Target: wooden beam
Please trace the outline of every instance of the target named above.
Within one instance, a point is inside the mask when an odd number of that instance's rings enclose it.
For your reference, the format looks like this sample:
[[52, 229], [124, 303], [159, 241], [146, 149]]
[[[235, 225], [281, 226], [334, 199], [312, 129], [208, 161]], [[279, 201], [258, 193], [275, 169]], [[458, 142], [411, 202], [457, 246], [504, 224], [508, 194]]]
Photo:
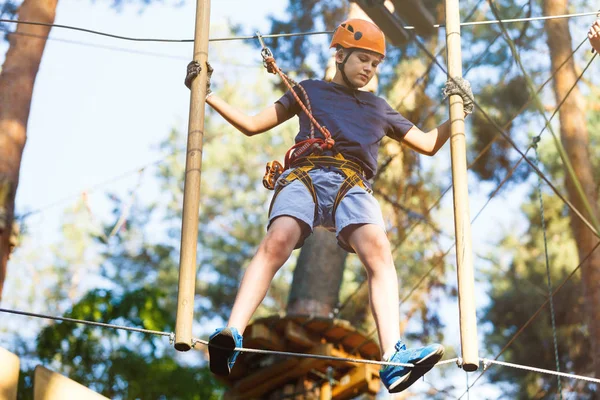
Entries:
[[377, 394], [380, 388], [379, 367], [372, 364], [361, 364], [351, 370], [345, 375], [339, 379], [339, 383], [333, 387], [332, 394], [332, 399], [339, 400], [351, 399], [361, 394], [367, 393], [373, 395]]
[[[449, 97], [451, 128], [451, 149], [456, 247], [459, 302], [460, 330], [463, 366], [464, 371], [476, 371], [479, 367], [477, 329], [474, 295], [474, 279], [468, 192], [465, 129], [463, 103], [461, 96], [453, 95]], [[446, 0], [446, 29], [448, 73], [451, 78], [462, 77], [462, 63], [459, 6], [459, 0]]]
[[431, 36], [436, 32], [436, 28], [434, 27], [435, 21], [433, 16], [426, 8], [421, 0], [392, 0], [395, 11], [407, 25], [414, 26], [417, 34], [423, 36]]
[[210, 0], [197, 0], [193, 60], [199, 62], [201, 69], [199, 76], [192, 80], [189, 116], [187, 150], [184, 189], [181, 242], [179, 272], [178, 299], [174, 347], [180, 351], [189, 351], [192, 346], [192, 332], [196, 274], [197, 253], [202, 157], [207, 75], [206, 63], [208, 58], [208, 48], [210, 17]]
[[384, 33], [390, 42], [391, 43], [396, 46], [401, 46], [407, 42], [410, 37], [404, 28], [402, 21], [392, 12], [385, 6], [383, 0], [378, 1], [366, 0], [354, 0], [363, 10]]
[[68, 378], [62, 375], [47, 369], [42, 366], [36, 366], [34, 373], [34, 400], [101, 400], [107, 398]]
[[16, 355], [0, 347], [0, 400], [17, 400], [17, 393], [20, 368], [20, 360]]

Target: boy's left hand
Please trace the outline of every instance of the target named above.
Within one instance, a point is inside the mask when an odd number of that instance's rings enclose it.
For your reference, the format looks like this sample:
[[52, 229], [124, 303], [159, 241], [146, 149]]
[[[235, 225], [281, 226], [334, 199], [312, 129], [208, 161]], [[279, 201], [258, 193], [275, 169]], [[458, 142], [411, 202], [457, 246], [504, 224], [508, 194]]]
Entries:
[[455, 78], [447, 80], [442, 92], [444, 99], [452, 95], [458, 95], [462, 97], [463, 103], [463, 108], [465, 115], [471, 114], [474, 109], [474, 97], [472, 91], [471, 86], [469, 81], [461, 77], [455, 77]]
[[[198, 76], [202, 68], [199, 62], [195, 61], [191, 61], [187, 66], [187, 70], [186, 77], [184, 83], [187, 88], [191, 90], [191, 84], [194, 78]], [[210, 95], [212, 92], [210, 87], [211, 83], [211, 77], [213, 72], [213, 68], [207, 60], [206, 64], [207, 72], [207, 79], [206, 96]]]

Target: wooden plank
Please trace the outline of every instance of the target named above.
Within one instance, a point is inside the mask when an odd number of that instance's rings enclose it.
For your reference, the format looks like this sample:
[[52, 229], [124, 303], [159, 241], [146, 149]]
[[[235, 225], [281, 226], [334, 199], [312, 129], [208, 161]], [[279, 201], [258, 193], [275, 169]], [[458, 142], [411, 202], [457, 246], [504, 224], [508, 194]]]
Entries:
[[295, 344], [301, 347], [307, 348], [311, 348], [319, 343], [318, 339], [312, 335], [305, 329], [293, 321], [289, 321], [285, 326], [284, 335], [286, 339]]
[[36, 366], [34, 373], [34, 400], [99, 400], [107, 398], [68, 378], [62, 375], [52, 371], [42, 366]]
[[286, 349], [285, 342], [275, 330], [270, 329], [266, 324], [256, 323], [248, 327], [244, 335], [244, 343], [247, 348], [257, 348], [280, 351], [284, 351]]
[[339, 380], [339, 384], [333, 387], [332, 394], [332, 399], [337, 400], [343, 400], [352, 398], [362, 394], [368, 393], [373, 395], [377, 394], [380, 388], [379, 371], [379, 367], [371, 364], [362, 364], [351, 370]]
[[[224, 400], [241, 399], [263, 398], [263, 395], [273, 390], [289, 380], [303, 376], [313, 369], [318, 369], [322, 368], [327, 364], [327, 360], [308, 358], [299, 359], [289, 357], [280, 362], [259, 370], [236, 383], [232, 390], [225, 392]], [[308, 354], [317, 354], [331, 356], [334, 350], [332, 344], [320, 344], [312, 349]]]
[[20, 368], [20, 360], [16, 355], [0, 347], [0, 400], [17, 400], [17, 392]]

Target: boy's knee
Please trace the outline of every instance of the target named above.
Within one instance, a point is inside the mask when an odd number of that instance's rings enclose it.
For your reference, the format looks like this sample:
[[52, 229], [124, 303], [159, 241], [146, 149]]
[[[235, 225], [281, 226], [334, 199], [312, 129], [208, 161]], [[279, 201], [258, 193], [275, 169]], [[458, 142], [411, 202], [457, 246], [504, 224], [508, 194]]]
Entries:
[[261, 245], [262, 250], [271, 256], [278, 257], [283, 257], [287, 258], [293, 250], [301, 235], [302, 231], [297, 221], [290, 218], [291, 221], [288, 221], [277, 219], [270, 228]]
[[387, 237], [384, 233], [372, 235], [368, 240], [366, 248], [366, 253], [376, 257], [389, 258], [391, 252], [390, 243]]
[[361, 238], [361, 244], [357, 250], [360, 257], [366, 265], [366, 267], [381, 265], [392, 265], [391, 248], [390, 243], [385, 233], [382, 231], [373, 230], [370, 235], [366, 235]]

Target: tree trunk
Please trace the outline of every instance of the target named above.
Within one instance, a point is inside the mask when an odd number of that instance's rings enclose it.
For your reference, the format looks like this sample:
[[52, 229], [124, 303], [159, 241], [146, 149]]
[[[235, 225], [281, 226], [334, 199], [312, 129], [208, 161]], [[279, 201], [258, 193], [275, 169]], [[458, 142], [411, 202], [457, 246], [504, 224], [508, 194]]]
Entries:
[[337, 305], [347, 253], [337, 245], [337, 241], [334, 234], [322, 228], [317, 228], [306, 241], [301, 251], [294, 273], [291, 291], [289, 297], [287, 309], [287, 314], [304, 315], [312, 315], [322, 317], [330, 317]]
[[[575, 87], [560, 110], [561, 140], [587, 198], [596, 216], [598, 216], [598, 196], [595, 191], [596, 185], [594, 181], [592, 164], [590, 160], [589, 146], [590, 146], [584, 111], [584, 100], [579, 90]], [[584, 300], [586, 306], [589, 335], [592, 344], [593, 370], [587, 371], [600, 378], [600, 252], [596, 251], [582, 267], [582, 280]], [[567, 20], [547, 20], [545, 25], [553, 70], [557, 69], [571, 54], [571, 37]], [[571, 226], [578, 249], [580, 259], [586, 257], [599, 240], [575, 215], [571, 215]], [[562, 100], [577, 79], [574, 60], [570, 59], [554, 78], [554, 88], [557, 101]], [[556, 15], [568, 13], [567, 0], [545, 0], [543, 4], [544, 15]], [[566, 185], [569, 200], [589, 219], [582, 201], [573, 183], [567, 176]]]
[[[26, 130], [30, 109], [34, 83], [39, 67], [46, 42], [43, 38], [49, 34], [51, 27], [20, 24], [16, 30], [17, 34], [10, 35], [10, 45], [0, 75], [0, 218], [0, 299], [1, 299], [7, 268], [7, 264], [10, 253], [10, 238], [14, 217], [14, 204], [22, 155], [26, 139]], [[20, 21], [36, 21], [50, 24], [54, 22], [57, 0], [24, 0], [18, 11]]]

